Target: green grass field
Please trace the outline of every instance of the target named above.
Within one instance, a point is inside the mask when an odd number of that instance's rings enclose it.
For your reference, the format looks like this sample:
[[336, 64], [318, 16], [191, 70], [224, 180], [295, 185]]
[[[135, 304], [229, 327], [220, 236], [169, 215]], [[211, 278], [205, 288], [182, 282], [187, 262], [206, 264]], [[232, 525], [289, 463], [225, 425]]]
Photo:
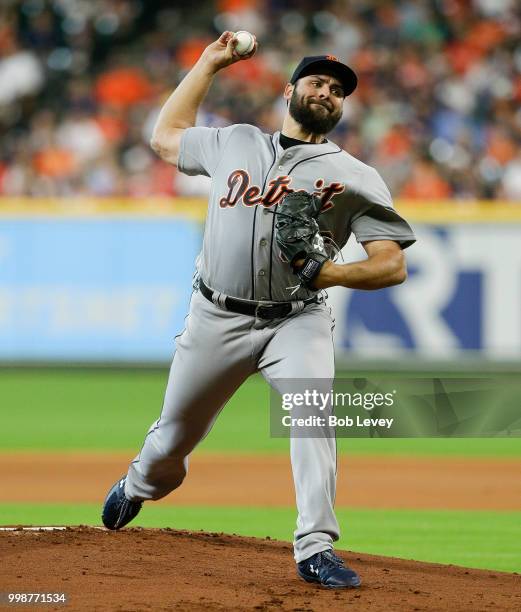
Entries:
[[[167, 375], [167, 370], [44, 369], [5, 369], [0, 372], [0, 410], [2, 421], [0, 432], [0, 449], [5, 452], [29, 451], [58, 452], [85, 451], [134, 451], [139, 449], [148, 425], [159, 416]], [[338, 547], [363, 552], [507, 571], [521, 571], [521, 555], [518, 544], [521, 539], [521, 512], [419, 511], [339, 509], [338, 516], [345, 535]], [[294, 528], [295, 510], [287, 508], [179, 508], [147, 504], [135, 524], [146, 526], [165, 526], [195, 530], [220, 531], [290, 540]], [[269, 438], [269, 389], [261, 377], [253, 377], [237, 393], [222, 413], [215, 427], [197, 452], [260, 453], [287, 452], [288, 440]], [[339, 439], [339, 451], [348, 454], [388, 454], [416, 456], [521, 457], [521, 438], [475, 439], [434, 439]], [[99, 524], [100, 507], [93, 505], [3, 504], [0, 508], [0, 524]]]
[[[57, 451], [84, 450], [133, 451], [140, 447], [147, 428], [159, 416], [167, 377], [167, 370], [29, 369], [0, 370], [0, 402], [3, 426], [0, 432], [0, 448], [8, 451], [27, 450]], [[254, 376], [245, 383], [226, 406], [209, 436], [202, 443], [198, 451], [241, 453], [287, 452], [288, 440], [269, 437], [269, 387], [260, 376]], [[521, 457], [521, 438], [445, 439], [350, 439], [338, 439], [339, 452], [355, 454], [444, 455], [494, 457]]]

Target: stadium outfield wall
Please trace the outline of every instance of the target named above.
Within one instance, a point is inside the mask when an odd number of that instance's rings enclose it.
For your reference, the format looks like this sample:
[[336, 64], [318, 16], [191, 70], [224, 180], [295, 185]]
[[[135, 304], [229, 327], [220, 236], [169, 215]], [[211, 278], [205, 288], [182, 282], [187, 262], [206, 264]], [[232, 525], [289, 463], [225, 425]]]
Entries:
[[[182, 330], [190, 297], [195, 258], [199, 252], [206, 204], [201, 200], [101, 200], [97, 199], [51, 200], [0, 199], [0, 360], [4, 362], [66, 362], [167, 363], [172, 356], [175, 335]], [[404, 285], [377, 292], [353, 291], [337, 288], [328, 291], [336, 320], [335, 337], [337, 352], [342, 361], [387, 359], [456, 360], [470, 355], [493, 361], [521, 362], [521, 203], [481, 202], [439, 202], [419, 203], [397, 202], [397, 209], [411, 222], [419, 239], [407, 252], [410, 279]], [[342, 253], [345, 262], [365, 256], [361, 246], [351, 240]]]

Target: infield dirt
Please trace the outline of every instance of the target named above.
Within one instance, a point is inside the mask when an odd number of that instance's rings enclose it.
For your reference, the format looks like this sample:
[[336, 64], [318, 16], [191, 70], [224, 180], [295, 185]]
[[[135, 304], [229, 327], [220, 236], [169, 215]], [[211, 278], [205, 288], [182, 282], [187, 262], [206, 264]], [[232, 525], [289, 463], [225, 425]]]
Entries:
[[[353, 457], [339, 456], [336, 507], [417, 509], [518, 510], [521, 506], [521, 459], [512, 459], [436, 457], [413, 457], [363, 456]], [[108, 489], [127, 469], [132, 454], [90, 453], [19, 453], [0, 453], [2, 486], [0, 490], [0, 502], [45, 503], [101, 503]], [[294, 507], [294, 492], [289, 457], [285, 455], [196, 454], [191, 459], [188, 477], [179, 489], [158, 503], [162, 504], [214, 506], [218, 505]]]
[[0, 533], [0, 557], [2, 561], [0, 591], [48, 592], [65, 593], [69, 599], [67, 605], [45, 605], [46, 610], [133, 611], [145, 610], [214, 611], [339, 611], [347, 608], [378, 611], [449, 610], [468, 611], [521, 609], [521, 579], [519, 575], [416, 562], [356, 553], [341, 553], [348, 563], [362, 575], [362, 588], [338, 591], [304, 583], [296, 576], [291, 547], [288, 543], [210, 533], [130, 528], [114, 533], [97, 528], [79, 527], [56, 531], [13, 531]]
[[[116, 533], [88, 526], [54, 531], [0, 531], [0, 592], [64, 592], [69, 598], [67, 605], [44, 609], [121, 611], [160, 610], [256, 611], [331, 612], [348, 609], [384, 611], [446, 611], [521, 610], [521, 576], [354, 553], [339, 553], [362, 575], [362, 588], [351, 591], [333, 591], [305, 583], [297, 577], [289, 543], [219, 534], [158, 529], [129, 528]], [[437, 459], [394, 457], [342, 457], [337, 505], [367, 507], [488, 509], [497, 510], [517, 509], [521, 501], [518, 460]], [[131, 456], [125, 455], [74, 453], [65, 454], [6, 453], [2, 455], [2, 486], [0, 501], [37, 502], [100, 502], [109, 486], [120, 476]], [[213, 505], [225, 502], [270, 506], [294, 504], [289, 461], [286, 456], [225, 456], [194, 456], [190, 477], [180, 490], [160, 503]]]

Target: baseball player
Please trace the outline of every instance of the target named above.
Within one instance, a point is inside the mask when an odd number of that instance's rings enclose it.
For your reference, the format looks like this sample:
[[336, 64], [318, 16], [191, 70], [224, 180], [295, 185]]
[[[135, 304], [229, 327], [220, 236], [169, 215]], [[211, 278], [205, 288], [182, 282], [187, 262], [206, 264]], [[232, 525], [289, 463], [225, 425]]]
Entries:
[[[136, 517], [144, 501], [160, 499], [181, 485], [186, 475], [189, 454], [210, 429], [222, 407], [248, 377], [258, 371], [281, 393], [292, 379], [318, 380], [328, 389], [334, 377], [333, 322], [322, 289], [337, 285], [355, 289], [373, 290], [402, 283], [407, 276], [403, 250], [416, 240], [410, 226], [394, 211], [390, 193], [377, 171], [352, 157], [326, 137], [341, 118], [344, 99], [354, 91], [358, 79], [352, 70], [332, 56], [305, 57], [298, 65], [284, 91], [287, 108], [281, 131], [270, 135], [251, 125], [233, 125], [223, 128], [194, 127], [199, 108], [217, 72], [238, 61], [247, 60], [256, 52], [257, 44], [248, 55], [237, 55], [233, 32], [225, 32], [209, 46], [163, 106], [150, 145], [165, 160], [187, 175], [205, 175], [212, 179], [202, 250], [196, 262], [196, 282], [184, 331], [178, 337], [160, 418], [151, 425], [141, 450], [125, 474], [109, 491], [103, 508], [102, 521], [108, 529], [119, 529]], [[336, 445], [334, 437], [314, 437], [291, 437], [290, 450], [298, 513], [293, 547], [298, 573], [304, 580], [336, 588], [359, 587], [361, 578], [332, 552], [340, 533], [334, 510], [336, 478]], [[338, 264], [331, 260], [329, 244], [342, 249], [352, 232], [368, 254], [364, 261]]]

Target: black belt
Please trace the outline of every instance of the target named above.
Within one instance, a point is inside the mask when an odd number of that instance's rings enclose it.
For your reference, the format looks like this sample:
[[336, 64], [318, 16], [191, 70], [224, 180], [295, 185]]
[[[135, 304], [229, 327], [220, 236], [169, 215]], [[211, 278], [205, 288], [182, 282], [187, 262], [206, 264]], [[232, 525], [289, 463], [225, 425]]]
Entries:
[[214, 291], [205, 285], [206, 284], [199, 278], [199, 288], [203, 296], [215, 304], [235, 313], [266, 319], [273, 319], [286, 317], [290, 314], [298, 312], [304, 309], [307, 305], [319, 302], [318, 296], [314, 296], [305, 300], [285, 302], [276, 302], [270, 303], [238, 299]]

